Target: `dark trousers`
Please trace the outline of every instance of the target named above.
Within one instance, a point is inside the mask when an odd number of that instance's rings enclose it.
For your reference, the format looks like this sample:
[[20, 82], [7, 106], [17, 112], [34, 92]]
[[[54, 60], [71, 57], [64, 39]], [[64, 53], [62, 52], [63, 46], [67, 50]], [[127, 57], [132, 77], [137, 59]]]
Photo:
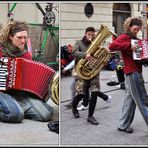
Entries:
[[[86, 94], [83, 98], [83, 103], [82, 101], [83, 106], [86, 106], [84, 107], [88, 106], [88, 104], [90, 101], [90, 97], [89, 92], [88, 90]], [[101, 98], [105, 101], [109, 100], [108, 99], [108, 95], [107, 95], [104, 93], [100, 91], [96, 91], [98, 92], [94, 92], [97, 96]]]
[[97, 97], [99, 96], [101, 98], [105, 101], [107, 101], [108, 97], [107, 95], [100, 91], [95, 91], [97, 92], [91, 92], [91, 97], [89, 101], [88, 98], [88, 94], [85, 95], [79, 94], [75, 96], [72, 102], [72, 108], [75, 109], [77, 108], [77, 106], [82, 99], [83, 99], [83, 105], [86, 106], [87, 106], [89, 102], [89, 110], [88, 115], [89, 117], [93, 116], [97, 101]]
[[[92, 92], [91, 94], [91, 98], [89, 104], [89, 108], [88, 115], [89, 117], [93, 116], [95, 108], [97, 101], [97, 93], [96, 92]], [[72, 108], [75, 109], [77, 109], [77, 106], [80, 101], [85, 97], [85, 95], [79, 94], [78, 95], [74, 97], [72, 104]]]
[[91, 99], [89, 103], [89, 111], [88, 115], [89, 117], [93, 116], [97, 101], [97, 97], [99, 96], [101, 98], [105, 101], [107, 101], [108, 97], [107, 95], [100, 91], [95, 91], [97, 92], [92, 92], [91, 95]]
[[89, 102], [90, 102], [90, 94], [89, 89], [88, 89], [83, 97], [83, 100], [82, 105], [86, 107], [87, 107]]
[[105, 101], [109, 100], [108, 99], [108, 95], [107, 95], [104, 93], [100, 91], [96, 91], [98, 92], [95, 92], [97, 96], [101, 98]]

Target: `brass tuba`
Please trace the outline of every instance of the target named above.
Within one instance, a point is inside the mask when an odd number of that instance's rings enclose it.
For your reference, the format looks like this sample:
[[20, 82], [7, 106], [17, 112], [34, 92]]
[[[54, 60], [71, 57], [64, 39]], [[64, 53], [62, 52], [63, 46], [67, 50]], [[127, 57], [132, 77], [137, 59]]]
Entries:
[[94, 77], [98, 74], [107, 62], [108, 61], [110, 57], [110, 53], [109, 49], [105, 48], [106, 47], [101, 47], [102, 44], [105, 40], [106, 39], [112, 35], [118, 36], [115, 33], [110, 30], [109, 29], [107, 26], [103, 25], [101, 25], [101, 27], [97, 34], [95, 38], [90, 45], [87, 50], [86, 53], [88, 53], [95, 59], [92, 61], [91, 62], [85, 59], [82, 59], [76, 64], [75, 69], [76, 72], [79, 77], [86, 80], [92, 79]]
[[50, 86], [49, 87], [49, 93], [50, 91], [52, 101], [57, 105], [59, 105], [59, 75], [57, 72], [54, 76], [54, 77]]

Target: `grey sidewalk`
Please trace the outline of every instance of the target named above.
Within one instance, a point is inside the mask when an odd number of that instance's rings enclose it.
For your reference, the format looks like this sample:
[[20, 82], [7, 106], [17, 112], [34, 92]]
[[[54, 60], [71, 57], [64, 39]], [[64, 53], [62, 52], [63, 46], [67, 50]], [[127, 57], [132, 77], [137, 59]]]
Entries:
[[[11, 123], [6, 123], [0, 122], [0, 147], [3, 146], [42, 146], [49, 146], [51, 145], [55, 146], [59, 145], [59, 134], [49, 131], [47, 124], [49, 122], [43, 122], [35, 121], [24, 119], [22, 122], [22, 123], [15, 124]], [[49, 100], [48, 102], [54, 109], [53, 120], [58, 120], [58, 107], [51, 101], [53, 100]]]
[[[134, 129], [134, 133], [130, 134], [125, 133], [117, 131], [117, 127], [118, 121], [120, 115], [124, 97], [124, 90], [120, 89], [116, 86], [107, 86], [106, 83], [112, 80], [113, 81], [117, 81], [117, 77], [115, 71], [111, 71], [103, 70], [101, 73], [101, 90], [107, 94], [112, 96], [112, 101], [110, 107], [107, 107], [105, 102], [99, 98], [98, 99], [95, 112], [94, 115], [96, 118], [100, 123], [99, 125], [93, 125], [87, 122], [87, 116], [88, 110], [82, 111], [80, 111], [80, 118], [76, 119], [73, 117], [71, 109], [67, 109], [64, 105], [68, 103], [71, 98], [70, 89], [71, 82], [72, 78], [70, 76], [68, 77], [62, 77], [61, 84], [61, 111], [60, 115], [61, 121], [61, 129], [60, 144], [63, 145], [87, 145], [85, 146], [92, 145], [141, 145], [143, 146], [148, 144], [148, 129], [144, 121], [144, 120], [139, 111], [137, 107], [134, 120], [132, 126]], [[148, 82], [148, 68], [144, 68], [144, 78], [146, 82]], [[147, 90], [148, 92], [148, 83], [146, 83], [145, 84]]]

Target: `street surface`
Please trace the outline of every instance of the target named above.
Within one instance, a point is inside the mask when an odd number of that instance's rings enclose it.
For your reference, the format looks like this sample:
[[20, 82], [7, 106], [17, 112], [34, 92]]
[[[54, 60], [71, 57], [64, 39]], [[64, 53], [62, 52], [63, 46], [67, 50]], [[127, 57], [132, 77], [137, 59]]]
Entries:
[[[124, 90], [120, 89], [120, 85], [113, 86], [109, 86], [105, 83], [112, 81], [118, 81], [117, 76], [115, 71], [103, 70], [102, 71], [100, 76], [101, 80], [101, 91], [105, 92], [107, 94], [112, 96], [112, 101], [109, 107], [104, 100], [98, 97], [97, 103], [95, 111], [94, 116], [99, 122], [101, 124], [97, 125], [93, 125], [87, 122], [87, 116], [88, 110], [80, 111], [79, 110], [80, 116], [81, 117], [77, 119], [73, 117], [73, 115], [71, 109], [66, 108], [65, 105], [70, 102], [71, 96], [71, 92], [70, 88], [72, 81], [72, 77], [70, 76], [62, 76], [61, 83], [61, 105], [60, 110], [61, 110], [60, 114], [61, 124], [60, 144], [63, 145], [75, 145], [79, 146], [83, 145], [88, 146], [90, 145], [95, 146], [103, 145], [101, 146], [108, 145], [113, 145], [115, 146], [120, 145], [124, 146], [125, 145], [129, 145], [127, 146], [133, 145], [137, 146], [139, 145], [143, 146], [148, 145], [148, 128], [144, 121], [143, 117], [140, 113], [138, 108], [136, 108], [136, 111], [134, 120], [131, 126], [132, 127], [134, 128], [134, 133], [130, 134], [118, 131], [117, 128], [118, 120], [120, 115], [123, 102], [124, 98]], [[148, 67], [144, 68], [144, 72], [143, 73], [145, 81], [145, 85], [148, 92]]]
[[[23, 123], [6, 123], [0, 122], [0, 147], [3, 146], [24, 146], [22, 147], [29, 146], [48, 146], [52, 145], [55, 146], [59, 145], [59, 134], [49, 131], [49, 129], [47, 126], [48, 122], [44, 122], [34, 121], [26, 119], [25, 119], [21, 122]], [[48, 103], [52, 106], [53, 106], [54, 110], [53, 119], [51, 120], [58, 120], [58, 107], [53, 103], [51, 99], [49, 99]]]

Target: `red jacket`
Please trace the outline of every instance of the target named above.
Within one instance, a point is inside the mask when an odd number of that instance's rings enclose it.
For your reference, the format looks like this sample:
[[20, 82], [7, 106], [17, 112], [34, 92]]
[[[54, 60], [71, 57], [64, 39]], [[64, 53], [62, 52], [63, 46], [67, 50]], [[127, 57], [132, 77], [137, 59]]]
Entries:
[[131, 37], [127, 34], [121, 34], [117, 39], [113, 41], [114, 42], [110, 44], [109, 49], [112, 51], [121, 51], [122, 57], [123, 57], [124, 67], [124, 72], [125, 74], [129, 74], [137, 71], [140, 72], [142, 72], [142, 64], [140, 62], [133, 60], [131, 45]]

